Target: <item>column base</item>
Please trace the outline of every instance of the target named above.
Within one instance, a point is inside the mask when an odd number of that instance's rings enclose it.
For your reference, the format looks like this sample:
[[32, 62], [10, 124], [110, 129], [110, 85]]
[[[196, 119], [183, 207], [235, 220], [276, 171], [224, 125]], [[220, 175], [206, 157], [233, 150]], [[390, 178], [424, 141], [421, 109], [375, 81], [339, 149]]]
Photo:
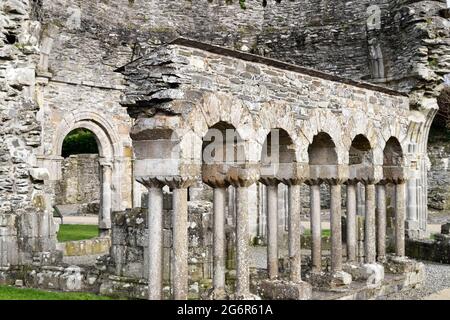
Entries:
[[345, 264], [343, 268], [345, 272], [349, 273], [354, 281], [365, 281], [368, 288], [375, 288], [379, 287], [383, 283], [384, 277], [384, 265], [377, 263], [370, 264]]
[[260, 292], [261, 296], [265, 299], [276, 300], [310, 300], [312, 297], [312, 287], [309, 283], [301, 281], [302, 282], [295, 282], [279, 280], [263, 280], [260, 285]]

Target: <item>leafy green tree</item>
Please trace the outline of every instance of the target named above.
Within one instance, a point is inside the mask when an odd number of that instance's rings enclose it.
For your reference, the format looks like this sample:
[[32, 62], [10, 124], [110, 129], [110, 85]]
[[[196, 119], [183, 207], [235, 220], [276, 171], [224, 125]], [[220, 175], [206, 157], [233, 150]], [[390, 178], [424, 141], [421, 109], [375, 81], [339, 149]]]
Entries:
[[76, 154], [95, 154], [99, 153], [98, 147], [95, 135], [90, 131], [86, 129], [75, 129], [68, 134], [64, 140], [63, 145], [62, 152], [62, 156], [65, 157]]

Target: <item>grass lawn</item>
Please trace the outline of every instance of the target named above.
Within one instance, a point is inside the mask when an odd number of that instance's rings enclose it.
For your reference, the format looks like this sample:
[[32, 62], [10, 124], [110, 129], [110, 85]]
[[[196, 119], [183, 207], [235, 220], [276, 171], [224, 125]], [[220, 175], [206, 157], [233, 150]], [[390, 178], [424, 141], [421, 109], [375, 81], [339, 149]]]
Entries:
[[[328, 229], [323, 229], [322, 232], [322, 237], [330, 237], [331, 235], [331, 231]], [[303, 235], [307, 236], [311, 236], [311, 230], [309, 229], [305, 229]]]
[[104, 296], [99, 296], [94, 294], [73, 292], [68, 293], [64, 292], [53, 292], [41, 290], [25, 288], [20, 288], [5, 286], [0, 286], [0, 300], [112, 300], [112, 298]]
[[98, 226], [96, 225], [78, 225], [74, 224], [72, 225], [66, 224], [62, 224], [57, 235], [58, 241], [61, 242], [73, 241], [89, 239], [95, 238], [99, 235]]

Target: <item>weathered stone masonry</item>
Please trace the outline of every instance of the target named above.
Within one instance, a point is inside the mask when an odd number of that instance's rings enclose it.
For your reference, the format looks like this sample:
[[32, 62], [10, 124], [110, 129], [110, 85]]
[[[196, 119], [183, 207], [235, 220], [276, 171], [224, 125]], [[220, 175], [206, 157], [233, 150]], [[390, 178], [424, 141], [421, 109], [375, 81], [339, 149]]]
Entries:
[[[113, 68], [123, 65], [148, 50], [169, 42], [180, 35], [205, 42], [266, 56], [355, 79], [365, 79], [407, 93], [411, 98], [411, 107], [418, 112], [411, 114], [411, 121], [417, 123], [410, 128], [411, 144], [405, 152], [415, 156], [416, 178], [410, 179], [408, 187], [409, 201], [407, 230], [410, 237], [425, 236], [427, 219], [426, 176], [427, 167], [426, 146], [428, 131], [437, 108], [436, 99], [442, 88], [442, 77], [448, 70], [449, 29], [445, 1], [385, 0], [365, 0], [336, 3], [322, 0], [268, 1], [265, 8], [260, 0], [246, 0], [246, 10], [241, 9], [237, 1], [230, 4], [223, 0], [170, 1], [148, 0], [101, 2], [82, 0], [72, 1], [69, 6], [63, 1], [49, 1], [44, 1], [39, 9], [40, 15], [46, 26], [58, 26], [58, 31], [52, 36], [54, 48], [48, 52], [48, 59], [55, 81], [61, 78], [63, 82], [94, 84], [101, 87], [118, 89], [123, 84], [120, 75], [112, 73]], [[74, 47], [90, 49], [74, 53]], [[127, 193], [126, 186], [122, 185], [123, 193]]]
[[[341, 190], [344, 184], [363, 182], [366, 186], [365, 264], [374, 264], [373, 270], [383, 269], [376, 262], [384, 263], [386, 255], [382, 246], [375, 247], [375, 243], [385, 243], [384, 233], [376, 231], [375, 216], [375, 185], [394, 184], [396, 195], [395, 253], [400, 257], [404, 256], [404, 223], [406, 216], [406, 187], [409, 171], [403, 152], [408, 144], [409, 112], [408, 98], [400, 93], [368, 84], [343, 79], [276, 61], [208, 45], [190, 40], [179, 39], [121, 68], [129, 83], [123, 104], [136, 120], [131, 132], [136, 157], [135, 176], [149, 191], [149, 234], [147, 254], [155, 259], [149, 266], [149, 299], [160, 299], [162, 291], [162, 186], [169, 186], [173, 191], [173, 218], [181, 227], [172, 229], [174, 255], [172, 261], [172, 289], [175, 300], [187, 298], [187, 256], [175, 250], [187, 246], [187, 236], [184, 231], [187, 217], [186, 188], [199, 179], [214, 188], [214, 218], [223, 219], [225, 189], [231, 185], [236, 189], [236, 290], [234, 298], [250, 298], [248, 207], [251, 200], [248, 196], [248, 187], [260, 180], [267, 185], [268, 229], [268, 281], [261, 282], [262, 295], [274, 298], [279, 294], [298, 299], [311, 297], [311, 288], [301, 280], [299, 207], [299, 185], [305, 182], [311, 187], [312, 273], [322, 273], [320, 239], [320, 212], [317, 206], [320, 202], [319, 184], [326, 183], [331, 186], [331, 265], [329, 285], [338, 286], [350, 283], [352, 277], [343, 270], [341, 230]], [[277, 228], [277, 186], [281, 183], [288, 184], [290, 196], [289, 229], [290, 282], [278, 281]], [[202, 154], [208, 133], [213, 129], [234, 129], [239, 139], [236, 147], [241, 149], [245, 157], [237, 163], [205, 163]], [[214, 221], [214, 297], [224, 296], [224, 224]], [[264, 145], [270, 144], [268, 137], [275, 128], [283, 131], [281, 159], [279, 170], [263, 170], [275, 164], [261, 157]], [[386, 216], [386, 211], [378, 202], [378, 220]], [[354, 212], [346, 225], [354, 230], [356, 221]], [[349, 197], [350, 208], [356, 208], [356, 198]], [[347, 242], [347, 246], [355, 246], [352, 236]], [[384, 190], [378, 187], [378, 200]], [[354, 261], [355, 257], [347, 256], [348, 261]]]
[[[51, 206], [54, 202], [55, 186], [61, 177], [61, 146], [65, 135], [77, 127], [93, 131], [99, 141], [102, 179], [100, 227], [107, 233], [111, 226], [111, 212], [140, 205], [141, 188], [132, 175], [134, 165], [139, 175], [139, 160], [134, 164], [130, 132], [134, 122], [120, 104], [123, 92], [127, 91], [129, 112], [133, 118], [147, 118], [152, 120], [139, 120], [134, 129], [148, 126], [163, 114], [176, 123], [163, 125], [171, 129], [179, 125], [197, 129], [195, 135], [176, 132], [187, 141], [192, 138], [196, 149], [181, 158], [197, 161], [202, 139], [215, 122], [201, 123], [197, 102], [204, 100], [211, 113], [204, 117], [232, 124], [244, 141], [246, 160], [256, 167], [256, 174], [237, 181], [224, 176], [204, 182], [214, 187], [215, 214], [220, 216], [226, 186], [229, 210], [224, 213], [227, 219], [240, 212], [239, 221], [246, 215], [244, 204], [254, 220], [257, 206], [255, 181], [269, 185], [259, 188], [259, 206], [271, 216], [266, 225], [265, 213], [259, 213], [260, 224], [248, 226], [253, 232], [259, 228], [270, 240], [271, 278], [277, 277], [273, 263], [276, 254], [274, 220], [276, 209], [274, 183], [279, 182], [280, 222], [294, 229], [298, 227], [287, 213], [295, 209], [299, 182], [313, 197], [302, 197], [313, 213], [315, 268], [319, 266], [318, 227], [318, 202], [332, 204], [332, 271], [340, 271], [338, 231], [339, 192], [346, 201], [347, 218], [355, 215], [355, 192], [358, 213], [366, 210], [366, 239], [384, 239], [384, 192], [393, 210], [402, 213], [405, 205], [395, 200], [394, 193], [407, 194], [406, 229], [408, 237], [424, 236], [426, 228], [426, 148], [428, 131], [437, 108], [436, 97], [442, 88], [442, 76], [448, 72], [449, 24], [445, 1], [382, 0], [335, 3], [321, 0], [269, 1], [264, 8], [259, 0], [246, 0], [247, 10], [242, 10], [237, 2], [228, 5], [225, 0], [171, 1], [149, 0], [99, 2], [86, 0], [66, 1], [4, 0], [0, 5], [0, 113], [2, 124], [0, 131], [0, 266], [5, 269], [24, 264], [52, 264], [57, 262], [55, 233], [57, 228], [51, 218]], [[270, 130], [277, 127], [286, 129], [285, 141], [296, 146], [295, 155], [289, 154], [305, 171], [294, 185], [290, 180], [258, 176], [261, 149]], [[156, 58], [151, 50], [181, 35], [210, 43], [286, 61], [358, 80], [364, 79], [407, 93], [410, 101], [396, 93], [303, 69], [202, 45], [191, 55], [163, 47]], [[326, 131], [335, 147], [336, 158], [330, 168], [337, 166], [336, 178], [316, 181], [310, 177], [308, 146], [314, 144], [313, 136], [321, 130]], [[133, 76], [131, 86], [126, 88], [122, 74], [113, 71], [139, 56], [146, 61], [171, 61], [175, 71], [165, 66], [161, 73], [150, 67], [156, 81], [144, 82]], [[392, 134], [399, 142], [406, 175], [395, 182], [407, 182], [406, 192], [403, 184], [384, 186], [381, 182], [384, 151], [393, 156], [399, 149], [395, 140], [387, 143]], [[174, 189], [175, 215], [186, 225], [186, 188], [204, 178], [197, 162], [196, 174], [176, 181], [163, 180]], [[373, 180], [356, 178], [369, 187], [352, 189], [355, 179], [349, 179], [354, 151], [370, 155], [369, 167], [374, 166]], [[174, 231], [178, 245], [175, 279], [184, 279], [186, 272], [184, 247], [185, 229], [181, 223]], [[302, 270], [295, 249], [296, 235], [291, 232], [288, 238], [294, 263], [292, 278], [295, 282]], [[381, 8], [381, 29], [372, 29], [367, 23], [371, 4]], [[158, 178], [149, 185], [148, 179], [140, 181], [151, 187], [150, 207], [161, 201]], [[354, 224], [346, 224], [348, 259], [354, 259]], [[238, 292], [245, 292], [247, 287], [245, 259], [240, 255]], [[219, 258], [214, 267], [214, 287], [223, 288], [223, 269]], [[221, 223], [214, 224], [216, 252], [221, 252]], [[374, 194], [382, 224], [373, 230], [373, 208]], [[397, 232], [397, 254], [402, 252], [402, 224], [394, 222]], [[79, 270], [57, 270], [63, 279], [79, 276]], [[362, 126], [371, 148], [354, 139]], [[398, 117], [385, 123], [384, 117], [400, 104]], [[384, 241], [376, 241], [377, 258], [383, 258]], [[187, 290], [177, 281], [176, 297], [185, 297]], [[367, 260], [373, 261], [373, 247], [366, 240]], [[238, 231], [241, 241], [248, 232], [244, 223]], [[247, 120], [237, 121], [241, 109]], [[137, 130], [134, 140], [146, 138]], [[213, 106], [224, 109], [216, 116]], [[322, 192], [317, 193], [317, 182], [321, 182]], [[338, 273], [341, 281], [349, 279], [344, 274]], [[328, 139], [319, 136], [319, 145]], [[343, 183], [347, 192], [338, 191]], [[358, 276], [346, 269], [356, 281]], [[83, 288], [79, 282], [72, 290]], [[233, 112], [226, 109], [233, 103]]]
[[39, 263], [52, 263], [58, 258], [54, 255], [56, 243], [55, 234], [56, 226], [53, 221], [48, 191], [44, 183], [48, 176], [45, 171], [38, 168], [36, 156], [42, 137], [42, 124], [39, 120], [39, 106], [37, 102], [37, 93], [38, 81], [36, 77], [36, 62], [39, 58], [40, 24], [31, 17], [28, 1], [3, 1], [0, 7], [0, 117], [1, 124], [0, 136], [0, 268], [7, 269], [11, 266], [27, 264], [33, 261]]

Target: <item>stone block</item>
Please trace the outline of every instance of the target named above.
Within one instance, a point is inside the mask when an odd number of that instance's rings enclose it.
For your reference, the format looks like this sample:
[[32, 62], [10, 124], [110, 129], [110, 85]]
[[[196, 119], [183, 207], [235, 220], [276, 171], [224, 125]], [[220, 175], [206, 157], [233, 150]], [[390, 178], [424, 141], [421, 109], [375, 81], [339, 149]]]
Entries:
[[365, 264], [359, 265], [349, 264], [345, 264], [343, 268], [345, 272], [349, 273], [352, 277], [353, 281], [365, 281], [369, 289], [370, 288], [378, 287], [384, 279], [384, 267], [380, 264], [375, 263], [373, 264]]
[[352, 276], [348, 273], [343, 271], [339, 271], [334, 273], [330, 276], [330, 287], [333, 288], [337, 288], [349, 285], [352, 281]]
[[279, 300], [310, 300], [312, 296], [312, 287], [309, 283], [305, 282], [294, 283], [294, 282], [279, 280], [263, 280], [260, 284], [259, 293], [262, 297], [266, 299]]

